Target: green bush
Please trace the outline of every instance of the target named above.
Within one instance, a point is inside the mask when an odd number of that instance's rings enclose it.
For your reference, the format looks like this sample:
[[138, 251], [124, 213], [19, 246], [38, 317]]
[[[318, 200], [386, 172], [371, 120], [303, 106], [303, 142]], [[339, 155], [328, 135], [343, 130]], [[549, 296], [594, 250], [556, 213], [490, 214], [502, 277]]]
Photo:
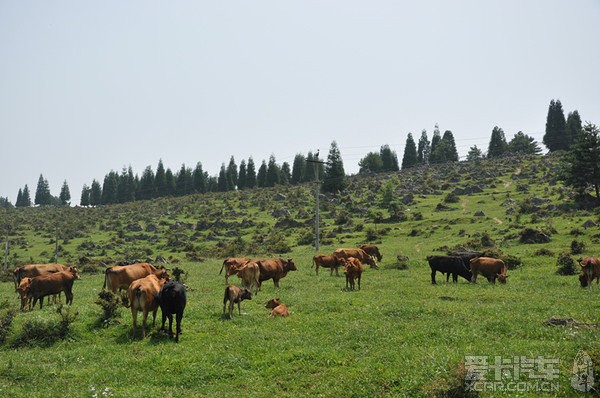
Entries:
[[14, 348], [29, 346], [31, 347], [36, 346], [48, 347], [56, 342], [64, 339], [68, 336], [70, 329], [70, 325], [76, 318], [78, 314], [77, 311], [72, 311], [72, 307], [65, 307], [58, 305], [57, 312], [60, 319], [47, 320], [40, 318], [35, 318], [27, 320], [23, 325], [21, 333], [17, 336], [12, 344]]
[[562, 275], [574, 275], [578, 273], [578, 271], [575, 260], [571, 256], [569, 253], [563, 253], [558, 256], [557, 263], [557, 274]]
[[114, 319], [120, 316], [120, 305], [118, 297], [110, 291], [101, 291], [98, 295], [98, 299], [94, 302], [100, 306], [103, 312], [100, 319], [100, 323], [105, 327], [109, 326], [110, 323], [114, 323]]
[[580, 241], [574, 240], [571, 243], [571, 248], [570, 253], [574, 255], [580, 254], [584, 252], [585, 248], [585, 243]]
[[15, 309], [9, 309], [5, 311], [0, 316], [0, 345], [5, 343], [7, 335], [10, 331], [12, 326], [12, 322], [17, 312]]

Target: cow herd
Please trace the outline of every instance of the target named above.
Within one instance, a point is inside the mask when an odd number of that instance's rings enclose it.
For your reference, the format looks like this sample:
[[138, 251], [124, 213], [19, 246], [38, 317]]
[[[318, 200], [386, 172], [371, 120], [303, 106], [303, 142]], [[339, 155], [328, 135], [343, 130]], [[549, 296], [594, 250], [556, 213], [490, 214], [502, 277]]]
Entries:
[[[136, 263], [131, 265], [106, 267], [103, 288], [113, 292], [126, 290], [126, 295], [122, 295], [123, 304], [131, 309], [133, 324], [133, 335], [136, 335], [138, 311], [142, 313], [142, 336], [145, 337], [147, 316], [152, 312], [154, 328], [156, 321], [156, 313], [160, 306], [162, 314], [161, 331], [165, 331], [165, 321], [169, 320], [169, 336], [173, 336], [172, 324], [174, 314], [176, 323], [175, 341], [179, 340], [182, 318], [186, 303], [186, 290], [183, 284], [170, 280], [167, 270], [159, 269], [148, 263]], [[296, 271], [297, 267], [292, 259], [273, 258], [253, 259], [245, 257], [224, 259], [220, 272], [225, 271], [226, 286], [223, 299], [223, 314], [232, 319], [235, 303], [238, 307], [238, 315], [242, 315], [240, 305], [242, 301], [252, 299], [252, 295], [259, 291], [263, 282], [272, 278], [275, 288], [279, 288], [279, 282], [291, 271]], [[16, 268], [13, 272], [15, 288], [21, 300], [21, 310], [33, 309], [38, 301], [42, 309], [44, 297], [56, 299], [64, 291], [67, 304], [73, 304], [73, 280], [80, 279], [76, 268], [58, 264], [31, 264]], [[480, 274], [491, 283], [499, 282], [504, 285], [508, 277], [505, 263], [499, 259], [483, 256], [475, 251], [447, 256], [434, 255], [426, 257], [431, 270], [431, 282], [436, 285], [436, 272], [446, 274], [446, 282], [451, 276], [456, 283], [459, 276], [474, 284]], [[376, 245], [364, 245], [358, 248], [337, 248], [331, 255], [317, 254], [312, 258], [318, 276], [319, 267], [330, 268], [330, 275], [338, 274], [338, 268], [342, 266], [346, 277], [346, 290], [360, 289], [363, 264], [369, 264], [371, 268], [378, 268], [375, 260], [381, 261], [382, 256]], [[596, 257], [586, 257], [580, 262], [581, 270], [579, 280], [582, 287], [590, 286], [594, 278], [600, 285], [600, 260]], [[289, 309], [277, 298], [271, 298], [264, 307], [271, 309], [270, 316], [289, 316]], [[236, 275], [241, 279], [242, 287], [228, 284], [231, 275]]]

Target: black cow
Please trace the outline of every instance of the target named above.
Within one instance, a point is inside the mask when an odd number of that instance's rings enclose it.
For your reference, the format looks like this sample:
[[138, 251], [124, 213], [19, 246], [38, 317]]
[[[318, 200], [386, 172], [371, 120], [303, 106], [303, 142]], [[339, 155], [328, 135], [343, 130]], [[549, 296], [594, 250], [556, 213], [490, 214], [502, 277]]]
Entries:
[[443, 274], [446, 274], [447, 279], [447, 283], [451, 274], [453, 278], [453, 282], [458, 282], [458, 275], [469, 281], [471, 280], [472, 274], [467, 268], [463, 259], [458, 256], [428, 256], [427, 259], [431, 269], [431, 274], [432, 284], [436, 284], [435, 275], [437, 270]]
[[186, 304], [186, 292], [184, 284], [174, 281], [169, 281], [163, 285], [157, 297], [157, 300], [160, 306], [162, 315], [162, 322], [161, 331], [165, 331], [165, 323], [167, 316], [169, 320], [169, 336], [172, 337], [173, 333], [172, 329], [173, 313], [176, 317], [176, 330], [175, 341], [178, 342], [178, 338], [181, 331], [181, 322]]

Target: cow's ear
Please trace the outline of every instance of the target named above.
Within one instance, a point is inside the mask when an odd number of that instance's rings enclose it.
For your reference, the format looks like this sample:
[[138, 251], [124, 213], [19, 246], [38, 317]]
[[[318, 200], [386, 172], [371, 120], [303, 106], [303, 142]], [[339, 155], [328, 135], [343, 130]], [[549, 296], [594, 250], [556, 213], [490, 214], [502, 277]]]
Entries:
[[276, 298], [275, 300], [279, 301], [280, 299], [281, 298]]

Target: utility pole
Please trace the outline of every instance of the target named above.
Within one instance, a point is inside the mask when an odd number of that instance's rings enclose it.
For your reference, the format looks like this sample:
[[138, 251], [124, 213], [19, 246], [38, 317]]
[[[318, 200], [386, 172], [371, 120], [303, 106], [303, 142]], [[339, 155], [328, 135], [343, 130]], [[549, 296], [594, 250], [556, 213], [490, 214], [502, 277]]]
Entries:
[[319, 153], [318, 149], [314, 159], [307, 160], [307, 162], [313, 163], [315, 168], [315, 179], [316, 183], [315, 200], [315, 251], [319, 251], [319, 210], [320, 206], [319, 199], [320, 192], [319, 169], [319, 164], [330, 164], [329, 162], [323, 161], [318, 160]]
[[4, 265], [4, 269], [5, 271], [8, 267], [7, 258], [8, 258], [9, 248], [9, 243], [8, 239], [9, 237], [10, 225], [7, 225], [6, 232], [5, 248]]

